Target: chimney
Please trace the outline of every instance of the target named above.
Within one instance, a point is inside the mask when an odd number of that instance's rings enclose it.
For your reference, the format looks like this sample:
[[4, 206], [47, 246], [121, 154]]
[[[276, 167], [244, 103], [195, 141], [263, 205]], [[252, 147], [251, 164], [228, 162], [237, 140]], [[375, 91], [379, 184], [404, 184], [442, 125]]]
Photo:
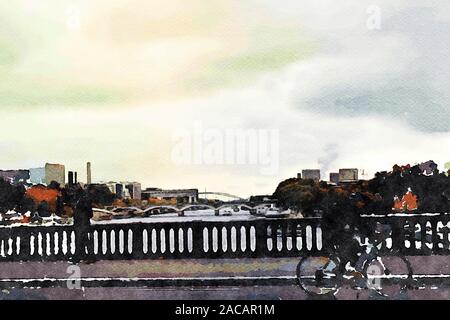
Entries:
[[92, 183], [91, 180], [91, 163], [89, 162], [87, 162], [87, 184], [91, 184]]
[[74, 184], [77, 184], [78, 182], [77, 177], [77, 173], [75, 170], [74, 175]]

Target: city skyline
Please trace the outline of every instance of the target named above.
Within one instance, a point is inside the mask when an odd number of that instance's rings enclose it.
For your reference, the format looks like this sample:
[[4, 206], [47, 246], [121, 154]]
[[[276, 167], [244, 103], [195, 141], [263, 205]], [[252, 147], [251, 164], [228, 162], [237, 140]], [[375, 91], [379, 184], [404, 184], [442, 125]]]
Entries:
[[[85, 179], [84, 158], [93, 162], [93, 180], [133, 180], [151, 186], [222, 190], [245, 196], [272, 192], [280, 180], [295, 176], [302, 168], [319, 168], [325, 173], [343, 167], [362, 168], [370, 176], [395, 164], [418, 163], [432, 159], [443, 169], [450, 158], [449, 96], [450, 74], [443, 66], [449, 63], [447, 49], [450, 12], [446, 5], [435, 1], [425, 4], [419, 1], [377, 1], [375, 9], [379, 9], [380, 25], [369, 29], [368, 23], [377, 13], [370, 1], [348, 1], [344, 4], [327, 1], [286, 1], [282, 8], [270, 1], [242, 3], [217, 0], [210, 2], [196, 0], [187, 5], [182, 1], [138, 3], [134, 1], [55, 1], [37, 2], [24, 0], [12, 4], [2, 3], [0, 13], [8, 32], [0, 34], [2, 82], [0, 86], [0, 113], [4, 127], [0, 160], [4, 168], [37, 167], [44, 162], [61, 163], [80, 173], [79, 180]], [[258, 165], [202, 165], [173, 163], [172, 154], [177, 142], [174, 136], [177, 129], [192, 131], [195, 123], [201, 123], [205, 130], [212, 129], [224, 132], [228, 129], [277, 130], [279, 137], [279, 170], [271, 175], [262, 175]]]
[[[237, 197], [241, 199], [247, 199], [264, 194], [261, 192], [248, 195], [239, 195], [228, 193], [227, 190], [213, 190], [205, 188], [200, 188], [194, 185], [185, 187], [175, 186], [166, 187], [168, 186], [147, 185], [143, 184], [138, 180], [108, 178], [104, 180], [98, 180], [96, 181], [92, 179], [92, 163], [89, 161], [85, 163], [84, 173], [86, 177], [85, 181], [79, 180], [80, 172], [74, 170], [70, 168], [66, 169], [65, 164], [49, 163], [47, 161], [43, 167], [13, 169], [7, 168], [0, 168], [0, 177], [12, 184], [39, 185], [49, 185], [54, 182], [58, 183], [61, 187], [74, 185], [78, 183], [83, 186], [94, 185], [103, 185], [108, 187], [113, 194], [117, 194], [122, 197], [122, 191], [131, 186], [132, 190], [130, 194], [132, 199], [141, 199], [141, 192], [154, 192], [159, 193], [159, 191], [176, 192], [195, 191], [206, 196], [207, 192], [216, 196], [221, 195], [227, 197]], [[332, 185], [336, 185], [369, 180], [376, 178], [376, 176], [369, 176], [364, 169], [352, 168], [345, 168], [333, 169], [324, 173], [319, 168], [309, 169], [300, 169], [297, 174], [296, 179], [312, 180], [316, 183], [322, 181]], [[399, 168], [409, 168], [416, 165], [423, 174], [428, 176], [433, 174], [435, 166], [439, 172], [450, 173], [450, 162], [446, 163], [442, 168], [432, 160], [412, 164], [395, 164], [393, 168], [388, 168], [378, 171], [378, 173], [388, 173], [396, 170], [395, 165]], [[120, 191], [116, 192], [117, 185], [120, 185]], [[265, 195], [271, 196], [273, 192], [267, 192]], [[293, 176], [284, 179], [296, 178]]]

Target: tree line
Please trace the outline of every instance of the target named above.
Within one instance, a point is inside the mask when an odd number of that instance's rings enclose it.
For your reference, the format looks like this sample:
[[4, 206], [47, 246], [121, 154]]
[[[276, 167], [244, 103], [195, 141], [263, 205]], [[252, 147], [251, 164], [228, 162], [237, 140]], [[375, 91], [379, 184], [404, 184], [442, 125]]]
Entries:
[[26, 186], [22, 184], [12, 184], [0, 177], [0, 213], [5, 213], [9, 211], [14, 211], [18, 213], [24, 214], [28, 212], [35, 213], [42, 217], [46, 217], [55, 214], [59, 216], [72, 216], [74, 208], [81, 196], [86, 195], [94, 207], [101, 207], [110, 205], [115, 201], [115, 196], [106, 185], [96, 184], [89, 185], [84, 188], [79, 184], [61, 186], [57, 182], [53, 181], [47, 186], [41, 185]]
[[[417, 208], [414, 212], [423, 213], [429, 212], [438, 213], [450, 212], [450, 180], [449, 173], [439, 172], [436, 164], [430, 160], [429, 172], [424, 172], [420, 165], [393, 166], [392, 171], [378, 172], [372, 180], [363, 180], [335, 185], [323, 181], [317, 182], [312, 180], [292, 178], [284, 181], [279, 184], [273, 196], [278, 201], [278, 205], [283, 208], [297, 210], [307, 217], [318, 216], [332, 212], [352, 212], [356, 214], [375, 214], [384, 215], [390, 213], [394, 210], [394, 198], [401, 198], [410, 190], [417, 200]], [[409, 211], [405, 205], [405, 212]]]

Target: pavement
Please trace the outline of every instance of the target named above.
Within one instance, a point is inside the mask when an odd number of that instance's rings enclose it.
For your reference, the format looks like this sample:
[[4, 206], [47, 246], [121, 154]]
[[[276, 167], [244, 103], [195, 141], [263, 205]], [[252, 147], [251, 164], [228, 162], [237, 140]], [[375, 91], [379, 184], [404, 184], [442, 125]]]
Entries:
[[[216, 259], [176, 260], [100, 261], [90, 264], [81, 263], [76, 265], [66, 262], [8, 262], [0, 263], [0, 299], [120, 299], [171, 300], [186, 299], [203, 300], [207, 299], [244, 300], [260, 299], [265, 300], [295, 300], [310, 299], [295, 282], [295, 270], [298, 263], [298, 258], [267, 258], [265, 259]], [[429, 256], [425, 257], [409, 257], [415, 276], [428, 281], [392, 298], [397, 299], [450, 299], [450, 258], [446, 256]], [[377, 299], [381, 298], [369, 290], [355, 290], [344, 286], [335, 296], [325, 298], [350, 300]]]

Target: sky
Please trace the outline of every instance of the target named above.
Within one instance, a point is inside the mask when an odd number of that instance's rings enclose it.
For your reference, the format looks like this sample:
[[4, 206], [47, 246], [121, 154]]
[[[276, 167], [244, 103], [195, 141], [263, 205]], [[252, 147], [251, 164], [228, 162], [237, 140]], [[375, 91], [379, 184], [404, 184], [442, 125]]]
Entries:
[[[450, 161], [450, 54], [450, 5], [444, 1], [391, 0], [387, 1], [345, 0], [278, 1], [272, 0], [164, 0], [139, 1], [135, 0], [20, 0], [12, 2], [0, 0], [0, 118], [2, 122], [0, 162], [3, 169], [38, 167], [46, 162], [66, 164], [66, 170], [77, 170], [81, 181], [85, 180], [85, 162], [92, 162], [93, 181], [140, 181], [144, 187], [185, 188], [226, 192], [242, 196], [272, 193], [280, 181], [294, 176], [304, 168], [321, 168], [323, 178], [340, 168], [363, 168], [370, 178], [377, 171], [390, 169], [393, 164], [414, 164], [433, 159], [444, 169], [444, 164]], [[226, 140], [227, 135], [237, 134], [241, 129], [257, 137], [240, 150]], [[256, 159], [222, 161], [227, 155], [236, 156], [242, 150], [254, 150]]]

